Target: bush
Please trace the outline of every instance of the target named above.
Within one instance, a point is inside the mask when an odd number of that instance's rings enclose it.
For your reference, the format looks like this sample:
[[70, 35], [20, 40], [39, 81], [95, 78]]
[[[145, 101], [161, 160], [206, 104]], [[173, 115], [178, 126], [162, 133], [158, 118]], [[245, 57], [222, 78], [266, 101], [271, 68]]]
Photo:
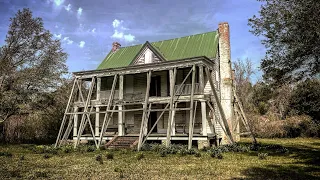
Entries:
[[143, 159], [144, 158], [144, 154], [141, 152], [137, 154], [136, 159], [139, 160]]
[[103, 159], [101, 154], [97, 155], [95, 159], [97, 160], [95, 161], [97, 161], [101, 164], [103, 164]]
[[106, 158], [110, 160], [113, 159], [114, 159], [114, 154], [111, 152], [107, 152], [106, 154]]
[[201, 153], [199, 152], [197, 152], [193, 155], [196, 157], [201, 157]]
[[69, 153], [73, 151], [75, 149], [70, 145], [66, 145], [61, 147], [62, 152], [67, 153]]
[[94, 146], [90, 145], [92, 146], [87, 146], [86, 151], [89, 152], [94, 152], [96, 150], [95, 146]]

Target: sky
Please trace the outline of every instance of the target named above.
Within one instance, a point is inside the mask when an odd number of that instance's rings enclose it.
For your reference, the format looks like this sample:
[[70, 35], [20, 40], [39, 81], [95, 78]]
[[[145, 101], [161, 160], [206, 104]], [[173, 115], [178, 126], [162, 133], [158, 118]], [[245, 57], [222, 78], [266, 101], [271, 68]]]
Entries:
[[0, 46], [4, 44], [5, 37], [10, 23], [9, 19], [14, 16], [19, 9], [28, 8], [33, 12], [33, 16], [42, 18], [46, 29], [50, 30], [54, 37], [61, 40], [63, 49], [69, 54], [67, 61], [67, 65], [70, 72], [96, 69], [99, 64], [111, 50], [112, 42], [118, 41], [123, 47], [143, 43], [175, 38], [217, 30], [219, 22], [228, 22], [230, 26], [231, 56], [232, 62], [238, 59], [243, 60], [249, 58], [252, 62], [256, 72], [252, 80], [257, 82], [261, 77], [261, 72], [259, 69], [260, 60], [265, 56], [265, 48], [261, 43], [261, 39], [255, 36], [249, 32], [248, 19], [259, 12], [261, 3], [256, 0], [89, 0], [0, 0]]

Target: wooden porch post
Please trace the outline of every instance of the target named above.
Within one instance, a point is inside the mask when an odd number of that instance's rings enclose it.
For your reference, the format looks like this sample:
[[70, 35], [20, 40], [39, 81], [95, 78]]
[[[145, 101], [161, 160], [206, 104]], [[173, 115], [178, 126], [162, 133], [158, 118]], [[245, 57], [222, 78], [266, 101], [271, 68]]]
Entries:
[[175, 81], [176, 77], [176, 72], [177, 72], [176, 68], [169, 70], [169, 74], [170, 78], [169, 77], [170, 85], [170, 97], [171, 95], [170, 104], [170, 108], [168, 120], [167, 136], [166, 143], [167, 148], [170, 144], [171, 139], [172, 129], [173, 114], [174, 114], [173, 110], [173, 106], [174, 92]]
[[[100, 126], [100, 107], [96, 107], [95, 122], [95, 136], [99, 136]], [[101, 95], [100, 97], [101, 85], [101, 79], [99, 76], [97, 79], [97, 85], [96, 100], [99, 102]]]
[[[74, 114], [74, 118], [73, 133], [73, 137], [76, 137], [77, 136], [78, 122], [78, 114]], [[79, 108], [78, 107], [74, 107], [74, 113], [77, 113]]]
[[[201, 105], [201, 109], [202, 125], [202, 135], [207, 136], [207, 119], [206, 104], [204, 100], [200, 100]], [[203, 65], [200, 65], [198, 66], [199, 70], [199, 86], [200, 94], [204, 94], [204, 76]]]
[[[118, 111], [119, 109], [118, 116], [118, 134], [119, 136], [123, 136], [125, 135], [124, 124], [124, 112], [120, 110], [123, 110], [123, 105], [118, 105]], [[121, 102], [123, 99], [124, 80], [124, 75], [120, 75], [119, 78], [119, 101]]]

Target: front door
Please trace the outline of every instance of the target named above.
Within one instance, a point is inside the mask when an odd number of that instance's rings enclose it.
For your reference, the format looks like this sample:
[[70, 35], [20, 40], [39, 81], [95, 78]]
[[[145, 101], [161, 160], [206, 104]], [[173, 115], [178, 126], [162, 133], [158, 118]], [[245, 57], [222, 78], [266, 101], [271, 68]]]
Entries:
[[155, 96], [160, 97], [161, 95], [161, 80], [160, 76], [155, 76], [151, 78], [150, 91], [150, 96]]
[[[148, 132], [149, 132], [156, 122], [157, 118], [157, 112], [150, 112], [148, 124]], [[155, 127], [152, 132], [152, 133], [156, 133], [157, 131], [157, 125], [155, 125]]]

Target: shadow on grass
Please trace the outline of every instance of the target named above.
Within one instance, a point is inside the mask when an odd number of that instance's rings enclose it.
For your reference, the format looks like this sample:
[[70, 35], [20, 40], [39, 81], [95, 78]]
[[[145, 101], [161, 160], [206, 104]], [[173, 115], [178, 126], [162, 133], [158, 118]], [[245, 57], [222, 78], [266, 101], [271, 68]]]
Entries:
[[[269, 156], [286, 156], [289, 158], [293, 158], [297, 161], [291, 164], [286, 164], [268, 165], [264, 167], [252, 167], [244, 170], [242, 173], [247, 178], [239, 178], [242, 179], [252, 179], [256, 180], [263, 179], [288, 179], [301, 180], [308, 179], [306, 180], [313, 179], [320, 179], [320, 146], [316, 147], [301, 145], [294, 146], [282, 146], [289, 150], [289, 153], [278, 153], [271, 149], [263, 150], [261, 151], [269, 152]], [[275, 144], [271, 144], [261, 143], [262, 147]], [[257, 153], [251, 152], [248, 155], [254, 156]], [[237, 177], [232, 179], [238, 179]]]

